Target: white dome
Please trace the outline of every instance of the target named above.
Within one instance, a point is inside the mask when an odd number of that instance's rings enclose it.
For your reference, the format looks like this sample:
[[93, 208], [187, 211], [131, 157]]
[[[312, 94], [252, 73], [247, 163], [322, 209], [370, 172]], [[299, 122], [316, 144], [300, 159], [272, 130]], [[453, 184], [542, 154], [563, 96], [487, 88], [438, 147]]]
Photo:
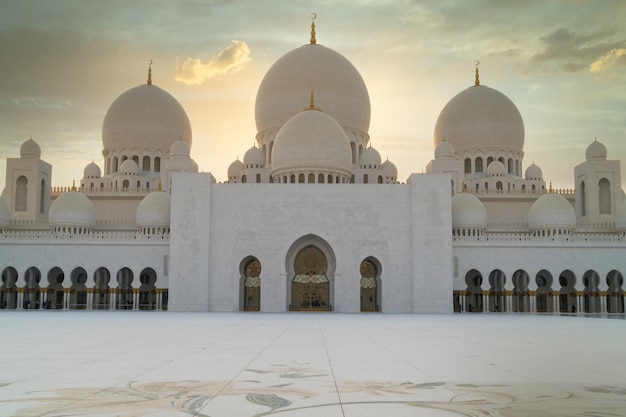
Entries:
[[173, 143], [170, 149], [170, 157], [175, 158], [190, 158], [190, 147], [186, 142], [181, 140], [177, 140], [177, 141]]
[[295, 115], [281, 128], [276, 137], [272, 155], [272, 175], [287, 171], [314, 170], [330, 171], [347, 175], [352, 175], [351, 149], [346, 135], [340, 125], [326, 113], [316, 110], [305, 110]]
[[454, 158], [454, 149], [453, 145], [449, 142], [444, 140], [444, 141], [439, 142], [435, 149], [435, 159], [450, 159]]
[[531, 230], [557, 228], [560, 229], [573, 229], [576, 225], [576, 218], [574, 210], [571, 204], [561, 194], [549, 193], [542, 196], [534, 202], [530, 209], [528, 216], [528, 226]]
[[141, 85], [127, 91], [118, 97], [109, 108], [103, 121], [102, 134], [104, 152], [127, 150], [133, 149], [148, 150], [152, 152], [159, 151], [163, 154], [167, 153], [174, 142], [180, 138], [191, 147], [192, 137], [190, 122], [183, 108], [175, 98], [165, 91], [153, 85]]
[[484, 229], [487, 225], [487, 217], [486, 210], [482, 202], [475, 196], [469, 193], [464, 192], [455, 194], [451, 201], [452, 215], [452, 229]]
[[586, 160], [607, 160], [607, 150], [605, 146], [600, 142], [595, 140], [586, 148]]
[[278, 129], [306, 106], [310, 90], [314, 91], [317, 106], [334, 119], [345, 129], [355, 129], [364, 133], [368, 132], [370, 121], [370, 103], [367, 88], [360, 74], [348, 60], [337, 52], [318, 44], [308, 44], [289, 52], [280, 58], [267, 72], [260, 85], [256, 99], [255, 111], [257, 131], [262, 132], [269, 129]]
[[57, 197], [50, 208], [49, 215], [49, 222], [50, 226], [77, 226], [81, 227], [94, 228], [96, 224], [96, 217], [95, 210], [91, 201], [82, 193], [74, 191], [70, 191], [62, 194]]
[[244, 164], [240, 161], [238, 159], [233, 162], [232, 162], [228, 168], [227, 173], [229, 179], [233, 177], [237, 177], [244, 168]]
[[369, 147], [362, 151], [360, 155], [360, 165], [362, 168], [368, 165], [374, 165], [379, 168], [381, 164], [381, 158], [380, 154], [375, 148]]
[[99, 166], [93, 162], [90, 162], [84, 169], [84, 173], [83, 177], [86, 178], [100, 178], [101, 176], [101, 170]]
[[449, 101], [441, 112], [436, 123], [434, 134], [434, 141], [435, 147], [444, 140], [451, 143], [458, 155], [462, 155], [467, 151], [483, 149], [509, 150], [522, 152], [524, 144], [524, 125], [520, 113], [512, 101], [503, 94], [494, 89], [481, 85], [469, 88], [459, 93]]
[[506, 168], [503, 163], [497, 160], [495, 160], [491, 162], [487, 168], [487, 172], [488, 176], [502, 176], [506, 174]]
[[252, 165], [258, 165], [265, 166], [265, 157], [262, 151], [258, 147], [252, 146], [244, 155], [243, 162], [245, 166]]
[[383, 171], [385, 175], [385, 177], [392, 178], [396, 179], [398, 174], [396, 166], [391, 161], [387, 160], [383, 163], [382, 162], [381, 168]]
[[170, 223], [171, 197], [167, 192], [159, 191], [154, 191], [149, 194], [142, 200], [137, 209], [136, 214], [136, 223], [138, 227], [169, 227]]
[[4, 198], [0, 197], [0, 228], [4, 228], [10, 226], [11, 222], [11, 212], [8, 205], [4, 199]]
[[541, 168], [533, 163], [526, 169], [525, 174], [525, 179], [530, 180], [540, 180], [543, 178], [543, 174]]
[[626, 198], [625, 200], [621, 202], [618, 206], [616, 210], [615, 223], [616, 230], [621, 231], [622, 231], [626, 230]]
[[39, 145], [31, 137], [21, 145], [20, 150], [20, 157], [25, 158], [40, 158], [41, 154], [41, 150]]
[[120, 166], [119, 171], [120, 174], [125, 175], [136, 175], [139, 171], [138, 165], [137, 164], [134, 160], [130, 159], [126, 159]]

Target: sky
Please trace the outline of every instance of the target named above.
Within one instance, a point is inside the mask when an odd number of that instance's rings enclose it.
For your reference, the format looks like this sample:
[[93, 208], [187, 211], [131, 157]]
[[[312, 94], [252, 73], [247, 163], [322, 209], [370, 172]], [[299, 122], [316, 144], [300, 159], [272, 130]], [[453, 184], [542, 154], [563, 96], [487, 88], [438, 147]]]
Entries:
[[[171, 93], [185, 108], [193, 129], [192, 157], [203, 172], [212, 172], [218, 181], [225, 181], [227, 166], [255, 143], [254, 101], [263, 75], [279, 57], [309, 41], [311, 13], [316, 13], [317, 42], [342, 54], [356, 66], [368, 88], [372, 109], [370, 132], [372, 146], [396, 164], [402, 183], [412, 173], [421, 173], [433, 156], [433, 130], [440, 111], [453, 96], [474, 84], [474, 61], [480, 60], [480, 83], [502, 92], [516, 104], [526, 125], [523, 170], [534, 162], [543, 169], [544, 179], [556, 188], [573, 188], [573, 167], [585, 160], [585, 148], [596, 138], [607, 146], [609, 159], [626, 160], [626, 24], [626, 1], [540, 0], [349, 0], [291, 1], [265, 0], [54, 0], [0, 0], [0, 190], [5, 182], [6, 158], [19, 157], [19, 145], [31, 137], [42, 147], [42, 158], [53, 165], [52, 186], [69, 186], [82, 178], [84, 167], [93, 160], [103, 169], [101, 125], [109, 105], [126, 90], [146, 83], [148, 63], [152, 59], [152, 83]], [[626, 166], [622, 167], [622, 182], [626, 183]]]

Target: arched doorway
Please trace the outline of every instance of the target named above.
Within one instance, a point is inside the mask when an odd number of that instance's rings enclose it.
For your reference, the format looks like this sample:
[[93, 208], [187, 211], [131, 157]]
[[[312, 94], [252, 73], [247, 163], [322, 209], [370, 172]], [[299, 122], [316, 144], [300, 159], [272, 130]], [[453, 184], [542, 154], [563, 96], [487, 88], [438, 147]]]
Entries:
[[607, 311], [609, 313], [625, 313], [624, 304], [623, 278], [622, 274], [616, 270], [611, 270], [606, 279], [608, 287], [607, 297], [606, 295]]
[[576, 292], [575, 288], [576, 278], [573, 272], [569, 270], [564, 270], [559, 277], [559, 281], [561, 288], [559, 298], [559, 311], [562, 313], [576, 313], [578, 310]]
[[12, 267], [7, 267], [2, 271], [0, 293], [0, 308], [5, 309], [17, 309], [17, 291], [16, 284], [18, 276], [17, 271]]
[[536, 312], [554, 312], [554, 307], [552, 289], [551, 285], [553, 280], [552, 276], [550, 272], [545, 270], [542, 270], [537, 273], [535, 281], [537, 286], [536, 297]]
[[105, 267], [101, 267], [96, 270], [94, 274], [94, 278], [93, 307], [94, 310], [109, 310], [110, 295], [110, 291], [109, 284], [111, 276], [110, 272]]
[[24, 309], [40, 309], [40, 288], [39, 284], [41, 279], [41, 274], [38, 268], [34, 267], [30, 267], [30, 268], [26, 270], [25, 276], [24, 297]]
[[518, 270], [513, 273], [512, 279], [514, 287], [512, 295], [512, 311], [517, 312], [526, 312], [530, 311], [530, 303], [528, 287], [529, 281], [529, 276], [527, 272], [523, 270]]
[[373, 312], [380, 311], [379, 300], [379, 294], [380, 288], [379, 284], [380, 274], [380, 269], [379, 264], [374, 258], [367, 258], [361, 262], [360, 269], [361, 278], [360, 281], [360, 312]]
[[466, 273], [465, 281], [467, 286], [466, 291], [466, 312], [483, 312], [483, 292], [481, 287], [483, 278], [481, 273], [474, 269], [471, 270]]
[[242, 307], [243, 311], [260, 311], [261, 303], [261, 280], [260, 276], [261, 272], [261, 265], [257, 258], [249, 257], [242, 262], [241, 267], [243, 269], [242, 274], [243, 294], [243, 305]]
[[601, 311], [600, 300], [598, 288], [599, 283], [600, 279], [598, 273], [592, 270], [588, 270], [583, 276], [583, 283], [584, 287], [583, 294], [584, 294], [583, 311], [586, 313], [600, 313]]
[[45, 304], [45, 309], [64, 309], [64, 289], [63, 285], [64, 279], [64, 273], [62, 269], [58, 267], [54, 267], [49, 271], [48, 275], [47, 300]]
[[506, 302], [505, 283], [506, 278], [504, 273], [500, 270], [495, 270], [490, 273], [489, 278], [490, 287], [489, 292], [489, 312], [506, 312], [507, 310]]
[[133, 310], [133, 299], [132, 282], [134, 277], [132, 272], [129, 268], [125, 267], [118, 271], [117, 276], [117, 281], [118, 285], [116, 291], [117, 296], [116, 299], [116, 309], [121, 310]]
[[71, 289], [70, 296], [70, 309], [86, 309], [87, 303], [87, 289], [85, 285], [87, 279], [87, 273], [83, 268], [79, 267], [72, 271], [70, 279], [72, 284], [70, 288]]
[[294, 272], [291, 284], [291, 310], [296, 311], [330, 311], [331, 307], [330, 298], [330, 283], [328, 277], [328, 261], [323, 251], [315, 245], [309, 245], [299, 250], [295, 257], [293, 265]]
[[155, 284], [157, 279], [157, 275], [155, 271], [151, 268], [146, 268], [140, 272], [140, 281], [141, 285], [139, 291], [139, 310], [156, 310], [156, 288]]

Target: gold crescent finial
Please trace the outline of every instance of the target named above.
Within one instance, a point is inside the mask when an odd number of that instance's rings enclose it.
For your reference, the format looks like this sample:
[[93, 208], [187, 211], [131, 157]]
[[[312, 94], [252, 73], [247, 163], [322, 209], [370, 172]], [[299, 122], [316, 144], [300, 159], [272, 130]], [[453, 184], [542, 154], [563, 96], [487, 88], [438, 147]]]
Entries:
[[152, 85], [152, 81], [151, 66], [153, 62], [154, 61], [150, 59], [149, 61], [148, 59], [149, 64], [148, 75], [147, 81], [147, 85]]
[[474, 64], [475, 64], [476, 69], [475, 70], [475, 86], [479, 86], [480, 85], [479, 76], [479, 70], [478, 68], [480, 64], [479, 60], [476, 60]]
[[311, 34], [310, 43], [311, 45], [315, 45], [316, 43], [316, 39], [315, 24], [314, 20], [315, 20], [317, 16], [316, 13], [311, 13], [311, 21], [312, 19], [311, 28]]

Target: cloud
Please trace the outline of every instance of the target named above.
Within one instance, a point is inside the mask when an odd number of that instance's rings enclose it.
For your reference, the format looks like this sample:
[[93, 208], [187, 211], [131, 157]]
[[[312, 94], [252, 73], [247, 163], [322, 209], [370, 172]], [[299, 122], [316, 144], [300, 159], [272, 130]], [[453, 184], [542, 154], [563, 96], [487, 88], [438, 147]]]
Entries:
[[620, 63], [623, 65], [626, 64], [626, 48], [617, 48], [612, 50], [608, 53], [601, 57], [591, 64], [589, 68], [591, 72], [601, 72], [607, 70], [616, 65]]
[[175, 78], [176, 80], [190, 85], [194, 84], [199, 85], [209, 80], [218, 76], [236, 72], [240, 70], [250, 61], [250, 50], [247, 44], [243, 41], [233, 40], [230, 45], [216, 55], [210, 58], [208, 62], [204, 63], [199, 59], [195, 58], [187, 58], [184, 62], [177, 65]]
[[587, 71], [594, 64], [598, 69], [605, 68], [607, 64], [614, 63], [620, 56], [618, 51], [626, 49], [626, 40], [612, 41], [611, 37], [616, 33], [616, 29], [606, 28], [587, 33], [578, 33], [564, 28], [560, 28], [538, 39], [544, 44], [544, 49], [532, 57], [531, 64], [540, 67], [557, 68], [569, 72], [578, 72]]

